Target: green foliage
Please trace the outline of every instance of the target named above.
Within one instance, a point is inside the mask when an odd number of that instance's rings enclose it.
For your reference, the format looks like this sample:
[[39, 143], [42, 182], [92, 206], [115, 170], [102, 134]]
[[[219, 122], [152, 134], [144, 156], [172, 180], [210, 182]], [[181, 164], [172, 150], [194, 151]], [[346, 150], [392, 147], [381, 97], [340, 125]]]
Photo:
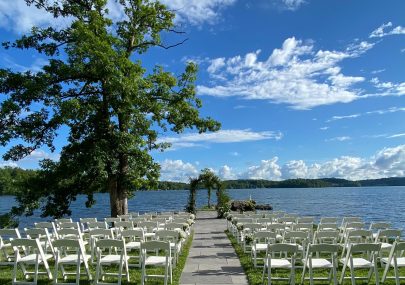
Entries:
[[14, 195], [17, 193], [24, 192], [27, 187], [27, 183], [29, 179], [35, 177], [37, 173], [35, 170], [26, 170], [16, 167], [15, 168], [11, 167], [7, 167], [3, 168], [0, 168], [0, 195]]
[[[189, 63], [182, 74], [176, 76], [157, 65], [153, 71], [147, 71], [136, 58], [152, 47], [170, 48], [161, 41], [161, 33], [177, 33], [173, 23], [174, 13], [157, 1], [143, 0], [117, 1], [127, 16], [124, 20], [113, 22], [106, 8], [107, 0], [66, 1], [26, 0], [27, 4], [31, 4], [50, 13], [55, 17], [65, 17], [73, 20], [69, 26], [59, 29], [53, 27], [41, 28], [34, 27], [30, 33], [13, 42], [2, 43], [5, 48], [32, 49], [46, 57], [50, 61], [38, 72], [16, 72], [0, 68], [0, 92], [3, 98], [0, 107], [0, 142], [3, 146], [10, 145], [3, 158], [7, 160], [19, 160], [42, 146], [55, 150], [54, 140], [62, 126], [69, 131], [67, 143], [61, 151], [60, 162], [45, 160], [41, 163], [41, 169], [28, 192], [18, 193], [19, 207], [14, 209], [13, 214], [32, 214], [32, 209], [41, 207], [43, 216], [70, 215], [69, 206], [78, 193], [88, 195], [87, 207], [95, 203], [92, 193], [100, 191], [110, 192], [112, 216], [127, 212], [127, 199], [135, 189], [156, 187], [160, 168], [150, 155], [150, 150], [164, 150], [169, 144], [157, 142], [159, 134], [168, 130], [179, 133], [188, 128], [195, 128], [200, 132], [219, 130], [220, 124], [210, 118], [201, 118], [199, 113], [202, 103], [196, 96], [195, 84], [197, 69], [195, 64]], [[24, 143], [10, 144], [18, 139]]]

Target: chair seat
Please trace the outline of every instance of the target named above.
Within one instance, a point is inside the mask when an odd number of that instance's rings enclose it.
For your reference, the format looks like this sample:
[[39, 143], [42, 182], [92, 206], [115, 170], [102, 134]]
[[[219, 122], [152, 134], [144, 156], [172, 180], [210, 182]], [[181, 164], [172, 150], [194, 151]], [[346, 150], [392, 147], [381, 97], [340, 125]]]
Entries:
[[[119, 265], [121, 258], [121, 256], [119, 255], [106, 255], [101, 258], [100, 263], [103, 264], [118, 263]], [[128, 255], [126, 258], [126, 261], [130, 260], [129, 259]]]
[[[356, 268], [369, 268], [375, 265], [371, 262], [363, 258], [353, 258], [353, 267]], [[346, 258], [343, 258], [339, 260], [341, 261], [339, 262], [344, 263], [346, 259]], [[350, 262], [348, 262], [348, 267], [351, 268]]]
[[[397, 258], [397, 266], [400, 267], [405, 267], [405, 257], [399, 257], [401, 258]], [[381, 258], [381, 261], [385, 264], [389, 263], [388, 262], [388, 258]], [[392, 258], [390, 265], [393, 266], [394, 266], [394, 261]]]
[[[164, 256], [148, 256], [145, 261], [145, 265], [149, 265], [160, 266], [158, 265], [165, 266], [166, 264], [166, 257]], [[170, 264], [171, 261], [171, 258], [169, 256], [168, 260]]]
[[385, 242], [381, 243], [381, 250], [385, 250], [386, 251], [391, 249], [393, 245], [389, 243], [383, 243]]
[[[58, 263], [59, 262], [61, 264], [77, 264], [77, 259], [78, 255], [76, 254], [71, 254], [59, 259]], [[80, 256], [80, 261], [81, 263], [84, 262], [83, 258], [84, 257]], [[86, 255], [86, 260], [88, 261], [90, 258], [91, 257]]]
[[140, 249], [140, 247], [141, 243], [139, 242], [134, 241], [132, 242], [125, 243], [127, 244], [125, 245], [127, 249]]
[[[274, 268], [291, 268], [292, 266], [291, 262], [289, 260], [285, 259], [271, 259], [271, 267]], [[268, 263], [266, 260], [266, 265], [268, 268]]]
[[[321, 258], [312, 258], [312, 268], [331, 268], [333, 267], [332, 264], [329, 260]], [[305, 259], [303, 259], [302, 261], [304, 264], [305, 260]], [[308, 267], [309, 267], [308, 263], [307, 266]]]
[[[29, 254], [29, 255], [22, 257], [19, 260], [19, 262], [30, 264], [35, 264], [36, 262], [37, 254]], [[53, 255], [51, 254], [45, 254], [45, 259], [47, 260], [53, 257]], [[42, 261], [41, 254], [40, 256], [39, 254], [38, 258], [41, 263]]]

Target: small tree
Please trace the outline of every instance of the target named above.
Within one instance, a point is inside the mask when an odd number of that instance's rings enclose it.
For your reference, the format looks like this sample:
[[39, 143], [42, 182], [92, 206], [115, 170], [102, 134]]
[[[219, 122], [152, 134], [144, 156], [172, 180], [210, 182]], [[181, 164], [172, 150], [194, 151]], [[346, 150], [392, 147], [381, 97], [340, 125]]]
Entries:
[[157, 0], [117, 0], [125, 14], [125, 19], [113, 22], [106, 8], [107, 0], [25, 0], [28, 5], [33, 5], [50, 13], [56, 18], [63, 17], [72, 21], [66, 28], [58, 29], [51, 27], [43, 28], [33, 27], [30, 33], [13, 42], [2, 43], [5, 48], [32, 49], [47, 57], [49, 61], [39, 72], [15, 72], [0, 68], [0, 92], [3, 98], [0, 108], [0, 143], [4, 146], [17, 138], [25, 142], [11, 147], [4, 156], [5, 160], [19, 160], [42, 146], [55, 150], [54, 140], [62, 126], [69, 130], [67, 144], [63, 147], [59, 162], [47, 160], [41, 162], [41, 170], [29, 189], [17, 197], [20, 206], [13, 209], [14, 214], [30, 214], [44, 202], [41, 215], [58, 217], [70, 214], [69, 206], [78, 194], [88, 194], [87, 206], [94, 204], [93, 193], [97, 191], [107, 191], [110, 195], [111, 216], [125, 214], [128, 210], [127, 199], [136, 188], [156, 183], [159, 176], [159, 166], [148, 153], [155, 148], [162, 150], [169, 145], [157, 143], [159, 132], [170, 130], [177, 133], [183, 132], [186, 128], [195, 128], [200, 132], [219, 130], [220, 124], [210, 118], [201, 118], [198, 110], [202, 105], [196, 95], [195, 84], [197, 68], [192, 62], [187, 65], [183, 74], [177, 77], [158, 66], [151, 72], [146, 72], [138, 57], [152, 47], [170, 48], [161, 41], [160, 33], [175, 33], [173, 21], [175, 15]]

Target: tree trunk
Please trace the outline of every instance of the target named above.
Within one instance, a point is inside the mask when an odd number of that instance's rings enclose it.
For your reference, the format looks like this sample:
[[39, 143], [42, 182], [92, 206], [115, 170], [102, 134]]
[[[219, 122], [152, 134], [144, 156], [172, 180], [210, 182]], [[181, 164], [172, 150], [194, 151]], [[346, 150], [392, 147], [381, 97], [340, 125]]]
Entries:
[[123, 188], [118, 186], [123, 183], [121, 183], [117, 180], [117, 176], [116, 175], [112, 175], [112, 176], [108, 178], [108, 184], [110, 197], [110, 201], [111, 217], [116, 217], [119, 215], [123, 215], [128, 213], [128, 204], [126, 191], [123, 191]]
[[207, 189], [208, 193], [208, 208], [212, 207], [211, 206], [210, 204], [211, 194], [211, 188], [209, 188]]

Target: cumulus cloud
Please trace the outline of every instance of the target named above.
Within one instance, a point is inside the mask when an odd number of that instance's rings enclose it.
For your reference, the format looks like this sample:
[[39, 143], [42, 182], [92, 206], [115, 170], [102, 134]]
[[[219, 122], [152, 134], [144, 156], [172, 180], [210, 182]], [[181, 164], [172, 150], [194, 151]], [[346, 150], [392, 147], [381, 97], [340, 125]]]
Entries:
[[276, 180], [280, 180], [282, 175], [281, 171], [281, 167], [277, 164], [278, 160], [278, 156], [268, 160], [261, 160], [260, 164], [255, 166], [249, 166], [245, 173], [242, 173], [241, 177], [252, 179], [259, 179]]
[[184, 162], [181, 160], [171, 160], [167, 159], [160, 163], [161, 169], [161, 174], [160, 181], [169, 181], [188, 182], [189, 178], [198, 176], [198, 171], [194, 165], [190, 163]]
[[210, 85], [198, 85], [198, 92], [202, 95], [207, 95], [221, 97], [237, 96], [246, 99], [267, 100], [277, 103], [284, 103], [296, 109], [308, 109], [318, 106], [336, 103], [348, 103], [360, 98], [361, 91], [355, 88], [356, 84], [366, 79], [358, 76], [347, 76], [342, 74], [340, 64], [343, 60], [360, 56], [374, 46], [370, 43], [364, 42], [353, 44], [342, 51], [315, 50], [313, 45], [292, 37], [285, 40], [280, 49], [274, 49], [266, 60], [259, 61], [260, 50], [243, 55], [239, 55], [229, 58], [216, 58], [209, 60], [208, 72], [213, 81]]
[[219, 177], [224, 180], [229, 180], [236, 179], [237, 177], [235, 173], [233, 172], [232, 168], [227, 165], [225, 165], [221, 167], [218, 172]]
[[393, 26], [392, 22], [388, 22], [388, 23], [382, 25], [373, 31], [371, 33], [369, 36], [371, 38], [380, 38], [391, 35], [396, 35], [405, 34], [405, 27], [399, 26], [392, 28]]
[[[252, 165], [243, 170], [237, 171], [228, 165], [223, 165], [217, 170], [213, 169], [223, 180], [242, 179], [263, 179], [274, 180], [304, 178], [310, 179], [323, 178], [340, 178], [352, 180], [375, 179], [389, 177], [401, 177], [405, 176], [405, 144], [394, 147], [386, 147], [376, 152], [373, 156], [366, 158], [351, 156], [341, 156], [324, 162], [308, 164], [303, 160], [291, 160], [280, 165], [278, 157], [261, 160], [258, 164]], [[184, 162], [181, 160], [166, 160], [161, 163], [162, 169], [162, 176], [161, 180], [178, 181], [188, 181], [188, 177], [194, 177], [198, 175], [199, 171], [193, 164]]]
[[[405, 95], [405, 82], [398, 83], [388, 82], [390, 81], [385, 82], [381, 82], [377, 77], [373, 77], [370, 81], [376, 88], [382, 92], [383, 93], [378, 94], [378, 96], [400, 96]], [[374, 96], [376, 95], [371, 94], [370, 97]]]
[[172, 149], [176, 149], [188, 147], [204, 146], [200, 143], [232, 143], [253, 141], [266, 140], [272, 139], [279, 140], [284, 136], [281, 132], [268, 131], [256, 132], [246, 129], [243, 130], [221, 130], [217, 132], [211, 133], [204, 133], [200, 134], [196, 133], [187, 134], [183, 134], [177, 137], [167, 137], [159, 139], [158, 142], [160, 143], [164, 142], [172, 144]]
[[[30, 30], [33, 26], [37, 26], [41, 27], [51, 25], [54, 27], [63, 27], [68, 25], [72, 21], [67, 18], [55, 18], [50, 14], [38, 9], [32, 5], [28, 7], [23, 0], [14, 1], [6, 0], [0, 0], [0, 26], [6, 29], [11, 30], [16, 33], [24, 33]], [[220, 18], [222, 10], [227, 7], [232, 5], [236, 0], [161, 0], [168, 8], [176, 13], [176, 22], [187, 22], [193, 25], [200, 25], [204, 23], [214, 24]], [[109, 17], [114, 20], [121, 20], [125, 18], [125, 14], [121, 6], [114, 0], [109, 0], [107, 4], [107, 8], [109, 12]]]

